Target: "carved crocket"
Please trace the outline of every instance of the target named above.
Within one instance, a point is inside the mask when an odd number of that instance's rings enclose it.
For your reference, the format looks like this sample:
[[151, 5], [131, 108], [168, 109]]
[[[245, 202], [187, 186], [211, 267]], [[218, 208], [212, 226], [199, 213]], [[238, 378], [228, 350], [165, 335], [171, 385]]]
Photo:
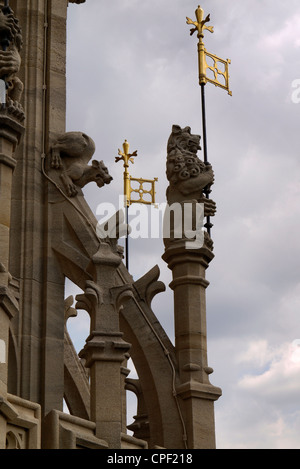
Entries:
[[78, 193], [78, 188], [82, 188], [87, 184], [91, 182], [96, 182], [97, 186], [101, 187], [111, 182], [113, 178], [109, 174], [108, 170], [103, 161], [99, 161], [93, 160], [91, 165], [88, 164], [95, 152], [95, 142], [88, 136], [81, 132], [67, 132], [58, 137], [52, 146], [51, 153], [51, 167], [61, 172], [60, 178], [69, 197], [75, 197]]
[[183, 202], [189, 200], [196, 200], [200, 203], [204, 203], [204, 216], [213, 216], [216, 211], [216, 206], [215, 202], [205, 197], [204, 193], [204, 189], [211, 186], [214, 182], [214, 174], [211, 165], [205, 165], [197, 156], [197, 152], [201, 149], [200, 144], [200, 136], [191, 134], [190, 127], [181, 128], [179, 125], [173, 125], [171, 134], [168, 141], [167, 150], [167, 169], [166, 173], [169, 184], [167, 191], [167, 199], [169, 206], [176, 202]]
[[7, 88], [7, 95], [9, 106], [12, 102], [16, 107], [20, 103], [24, 87], [22, 82], [17, 76], [20, 69], [21, 61], [20, 52], [22, 48], [22, 34], [17, 17], [16, 19], [13, 12], [9, 7], [0, 8], [0, 42], [3, 50], [0, 50], [0, 78], [6, 82]]

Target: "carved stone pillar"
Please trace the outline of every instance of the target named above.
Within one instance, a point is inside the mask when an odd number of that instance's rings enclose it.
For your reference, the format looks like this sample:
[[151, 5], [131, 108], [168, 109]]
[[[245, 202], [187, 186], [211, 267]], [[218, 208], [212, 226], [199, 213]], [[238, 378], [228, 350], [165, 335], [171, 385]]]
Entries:
[[6, 443], [5, 438], [6, 432], [4, 428], [6, 424], [6, 420], [10, 415], [12, 411], [11, 407], [7, 400], [8, 355], [8, 346], [10, 321], [18, 311], [18, 303], [9, 288], [9, 282], [11, 278], [9, 271], [9, 256], [11, 209], [11, 200], [13, 172], [17, 162], [14, 158], [14, 152], [24, 130], [23, 126], [15, 117], [11, 115], [9, 109], [3, 109], [0, 113], [0, 402], [0, 449], [5, 448]]
[[23, 89], [23, 84], [17, 76], [21, 62], [20, 55], [22, 36], [18, 21], [9, 7], [0, 5], [0, 77], [2, 88], [0, 107], [0, 449], [6, 448], [7, 421], [15, 417], [16, 412], [8, 401], [8, 349], [10, 322], [18, 311], [18, 303], [9, 287], [11, 276], [9, 272], [9, 258], [11, 218], [12, 184], [13, 173], [16, 165], [15, 151], [24, 130], [23, 124], [24, 114], [20, 101]]
[[12, 183], [13, 172], [16, 165], [16, 161], [14, 158], [14, 152], [21, 136], [24, 130], [23, 126], [9, 114], [8, 110], [0, 111], [0, 195], [1, 199], [0, 208], [0, 260], [1, 264], [0, 275], [0, 279], [1, 283], [8, 284], [9, 246], [9, 237], [11, 214], [11, 205]]
[[20, 282], [20, 314], [18, 320], [13, 322], [13, 330], [16, 340], [19, 363], [17, 390], [13, 390], [21, 397], [41, 404], [43, 416], [53, 409], [63, 411], [64, 380], [64, 277], [56, 260], [53, 255], [52, 244], [53, 233], [56, 227], [49, 208], [48, 189], [48, 181], [43, 173], [42, 166], [43, 156], [49, 152], [49, 148], [56, 137], [65, 131], [66, 93], [66, 27], [68, 0], [11, 0], [10, 4], [18, 17], [23, 30], [22, 63], [19, 76], [25, 87], [22, 101], [26, 118], [26, 134], [16, 153], [17, 166], [14, 177], [12, 200], [12, 207], [10, 273]]
[[212, 385], [209, 380], [209, 375], [214, 371], [208, 366], [207, 355], [206, 297], [206, 289], [209, 283], [206, 279], [206, 270], [214, 256], [212, 251], [213, 243], [209, 235], [203, 232], [203, 216], [214, 216], [216, 209], [215, 202], [206, 198], [204, 194], [214, 181], [214, 175], [211, 165], [206, 165], [198, 158], [197, 153], [200, 148], [200, 136], [192, 134], [190, 127], [181, 128], [173, 125], [167, 148], [167, 177], [170, 183], [167, 192], [167, 198], [170, 209], [177, 208], [177, 216], [165, 220], [165, 226], [169, 228], [168, 235], [164, 235], [165, 251], [163, 258], [172, 272], [173, 279], [170, 285], [174, 293], [175, 347], [180, 383], [176, 388], [177, 396], [181, 398], [184, 414], [187, 442], [187, 448], [211, 449], [215, 447], [214, 401], [221, 397], [221, 389]]
[[180, 384], [177, 388], [177, 395], [180, 396], [184, 405], [188, 447], [206, 449], [215, 448], [214, 402], [222, 395], [221, 389], [213, 386], [209, 380], [209, 375], [214, 371], [208, 366], [207, 355], [206, 304], [206, 289], [209, 284], [205, 277], [206, 269], [214, 256], [210, 249], [205, 246], [199, 249], [186, 249], [186, 241], [175, 243], [166, 250], [163, 258], [167, 263], [172, 272], [173, 279], [170, 286], [174, 292], [175, 344], [176, 355], [179, 368]]
[[9, 284], [11, 277], [9, 270], [10, 232], [11, 218], [11, 207], [12, 185], [13, 174], [16, 164], [14, 157], [14, 152], [24, 129], [20, 123], [10, 115], [8, 109], [0, 111], [0, 395], [5, 396], [7, 392], [8, 341], [10, 322], [18, 310], [18, 303], [9, 288]]
[[85, 358], [85, 366], [90, 369], [91, 415], [91, 420], [96, 423], [96, 436], [108, 442], [110, 448], [116, 449], [121, 448], [122, 416], [122, 398], [123, 390], [121, 385], [124, 381], [121, 377], [121, 366], [130, 347], [122, 338], [119, 326], [119, 310], [123, 298], [130, 294], [130, 286], [117, 287], [115, 282], [116, 270], [121, 261], [120, 256], [112, 251], [108, 244], [102, 243], [97, 253], [93, 259], [94, 272], [93, 277], [96, 281], [88, 281], [86, 287], [85, 294], [77, 296], [77, 308], [85, 309], [91, 316], [91, 329], [84, 348], [80, 353], [80, 357]]

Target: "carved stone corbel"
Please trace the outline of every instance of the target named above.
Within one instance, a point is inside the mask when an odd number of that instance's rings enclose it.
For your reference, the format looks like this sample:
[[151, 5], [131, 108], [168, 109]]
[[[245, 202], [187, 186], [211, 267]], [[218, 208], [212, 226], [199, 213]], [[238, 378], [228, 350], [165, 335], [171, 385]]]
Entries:
[[58, 172], [60, 182], [65, 192], [68, 197], [74, 197], [79, 194], [81, 189], [91, 182], [95, 182], [98, 187], [102, 187], [106, 184], [109, 184], [112, 180], [107, 168], [102, 161], [93, 160], [91, 165], [88, 164], [95, 152], [95, 144], [92, 138], [81, 132], [67, 132], [57, 137], [51, 146], [50, 167]]

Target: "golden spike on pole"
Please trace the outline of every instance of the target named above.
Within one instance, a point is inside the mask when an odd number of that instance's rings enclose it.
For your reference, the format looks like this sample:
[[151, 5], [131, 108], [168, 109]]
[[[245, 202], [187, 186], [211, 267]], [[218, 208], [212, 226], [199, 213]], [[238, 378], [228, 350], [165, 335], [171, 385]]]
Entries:
[[[203, 37], [204, 39], [204, 31], [207, 30], [212, 33], [214, 32], [213, 27], [205, 25], [210, 21], [210, 15], [207, 15], [204, 19], [204, 11], [199, 5], [195, 13], [197, 21], [194, 21], [187, 17], [187, 24], [195, 26], [190, 31], [190, 35], [193, 35], [198, 30], [198, 52], [199, 74], [199, 84], [201, 88], [202, 119], [203, 133], [203, 145], [204, 163], [209, 166], [208, 157], [207, 144], [206, 121], [205, 90], [206, 83], [208, 82], [227, 90], [229, 95], [233, 95], [229, 88], [229, 68], [230, 60], [224, 60], [214, 55], [207, 52], [204, 46]], [[213, 226], [210, 222], [210, 217], [207, 217], [207, 222], [205, 226], [209, 235]], [[211, 191], [210, 187], [206, 187], [203, 191], [208, 200]], [[214, 79], [208, 78], [206, 72], [208, 68], [214, 73]], [[214, 62], [213, 66], [208, 66], [206, 60], [206, 56], [210, 57]], [[224, 72], [219, 69], [219, 62], [224, 66]], [[219, 79], [221, 75], [225, 81], [224, 85]]]
[[[210, 20], [210, 15], [207, 15], [204, 20], [204, 11], [199, 5], [195, 13], [197, 21], [192, 21], [190, 18], [186, 17], [188, 23], [194, 25], [190, 32], [192, 36], [197, 30], [198, 32], [197, 38], [199, 39], [198, 46], [199, 80], [200, 86], [209, 82], [228, 91], [228, 95], [232, 95], [232, 93], [229, 89], [229, 64], [232, 62], [228, 59], [224, 60], [213, 54], [208, 53], [205, 48], [203, 40], [204, 36], [204, 31], [207, 30], [213, 33], [214, 31], [212, 26], [205, 26]], [[214, 79], [208, 78], [206, 73], [207, 69], [211, 70], [214, 75]], [[208, 66], [206, 59], [206, 57], [210, 57], [214, 62], [213, 66]], [[222, 64], [224, 71], [220, 71], [218, 64]], [[219, 79], [221, 76], [224, 80], [224, 85]]]
[[213, 27], [208, 27], [204, 25], [211, 20], [209, 14], [204, 20], [204, 11], [199, 5], [198, 8], [195, 12], [196, 17], [197, 21], [196, 22], [187, 17], [187, 24], [193, 24], [195, 27], [190, 30], [190, 35], [194, 35], [194, 32], [199, 31], [197, 36], [199, 40], [198, 45], [198, 53], [199, 75], [199, 84], [206, 84], [207, 80], [206, 79], [206, 70], [207, 66], [205, 56], [205, 49], [203, 40], [204, 36], [204, 30], [208, 30], [213, 34]]
[[130, 177], [128, 169], [129, 167], [129, 162], [134, 163], [133, 157], [137, 157], [137, 151], [136, 151], [129, 155], [129, 144], [127, 140], [123, 143], [123, 153], [119, 148], [118, 153], [119, 156], [115, 158], [115, 162], [123, 161], [124, 171], [124, 198], [126, 217], [127, 231], [127, 235], [125, 241], [126, 256], [125, 257], [127, 270], [129, 270], [129, 239], [128, 241], [129, 236], [128, 227], [129, 223], [128, 216], [128, 211], [130, 203]]
[[198, 31], [198, 37], [200, 36], [204, 37], [203, 32], [204, 30], [208, 30], [212, 33], [214, 32], [212, 26], [207, 27], [205, 24], [210, 21], [210, 15], [208, 15], [204, 20], [204, 11], [199, 5], [195, 13], [197, 21], [197, 22], [192, 21], [190, 18], [186, 17], [187, 21], [187, 24], [193, 24], [195, 27], [191, 29], [190, 34], [193, 36], [194, 32]]
[[[140, 178], [139, 179], [131, 177], [128, 170], [129, 166], [129, 162], [134, 163], [133, 157], [137, 156], [137, 151], [129, 155], [129, 144], [126, 139], [123, 145], [123, 153], [119, 148], [118, 152], [119, 156], [115, 158], [115, 162], [124, 161], [124, 189], [125, 203], [128, 208], [132, 203], [155, 204], [155, 184], [158, 180], [158, 178], [154, 178], [153, 180]], [[137, 200], [131, 199], [131, 193], [133, 192], [139, 194], [140, 198]], [[131, 185], [131, 181], [139, 183], [139, 189], [132, 189]], [[147, 201], [142, 196], [148, 193], [151, 197], [151, 201]], [[144, 189], [144, 184], [151, 184], [151, 189], [149, 190]]]
[[118, 152], [119, 156], [115, 158], [115, 162], [124, 161], [124, 191], [125, 203], [128, 208], [130, 204], [130, 177], [128, 169], [129, 167], [129, 162], [134, 163], [133, 157], [137, 157], [137, 151], [136, 151], [131, 154], [129, 154], [129, 144], [127, 140], [123, 143], [123, 153], [119, 148]]
[[[129, 171], [129, 163], [134, 163], [133, 157], [137, 157], [137, 150], [130, 155], [129, 150], [130, 146], [127, 140], [123, 143], [123, 153], [119, 148], [118, 153], [119, 157], [115, 157], [115, 162], [123, 161], [124, 171], [124, 199], [126, 215], [126, 223], [128, 227], [128, 223], [129, 225], [128, 214], [129, 206], [133, 203], [151, 204], [155, 204], [155, 183], [159, 180], [155, 177], [154, 180], [139, 178], [141, 179], [131, 178]], [[129, 262], [128, 231], [127, 227], [127, 233], [125, 244], [126, 244], [126, 266], [129, 270]], [[137, 189], [132, 189], [131, 185], [131, 181], [138, 182], [140, 187]], [[139, 193], [139, 199], [137, 200], [132, 199], [131, 196], [132, 192]], [[144, 187], [144, 184], [151, 184], [151, 189], [147, 191]], [[148, 201], [143, 198], [144, 195], [150, 195], [152, 201]]]

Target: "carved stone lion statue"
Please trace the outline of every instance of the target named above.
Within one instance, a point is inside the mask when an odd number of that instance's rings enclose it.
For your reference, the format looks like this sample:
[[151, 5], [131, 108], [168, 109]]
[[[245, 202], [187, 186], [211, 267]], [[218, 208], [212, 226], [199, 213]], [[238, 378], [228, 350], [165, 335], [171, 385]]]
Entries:
[[20, 52], [22, 48], [22, 34], [17, 17], [16, 19], [13, 12], [9, 7], [0, 8], [0, 44], [4, 50], [0, 50], [0, 78], [6, 82], [8, 88], [7, 92], [8, 102], [10, 106], [12, 101], [17, 107], [19, 102], [20, 103], [24, 87], [22, 82], [17, 76], [20, 69], [21, 61]]
[[167, 150], [167, 168], [166, 173], [169, 184], [166, 195], [169, 206], [176, 202], [183, 202], [189, 200], [196, 200], [200, 203], [204, 203], [204, 216], [213, 216], [216, 211], [216, 205], [214, 201], [206, 198], [204, 194], [205, 188], [210, 187], [214, 182], [214, 174], [211, 165], [207, 165], [197, 157], [197, 152], [201, 149], [200, 144], [200, 136], [191, 134], [191, 127], [182, 128], [177, 125], [173, 125], [171, 134], [168, 141]]
[[95, 151], [95, 142], [88, 136], [81, 132], [67, 132], [58, 137], [52, 146], [51, 153], [51, 167], [61, 172], [60, 178], [69, 197], [75, 197], [78, 193], [78, 188], [82, 188], [87, 184], [91, 182], [96, 182], [97, 186], [101, 187], [111, 182], [113, 178], [109, 174], [108, 170], [103, 161], [99, 161], [93, 160], [91, 165], [88, 165]]

